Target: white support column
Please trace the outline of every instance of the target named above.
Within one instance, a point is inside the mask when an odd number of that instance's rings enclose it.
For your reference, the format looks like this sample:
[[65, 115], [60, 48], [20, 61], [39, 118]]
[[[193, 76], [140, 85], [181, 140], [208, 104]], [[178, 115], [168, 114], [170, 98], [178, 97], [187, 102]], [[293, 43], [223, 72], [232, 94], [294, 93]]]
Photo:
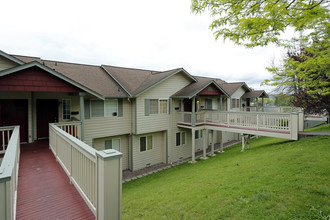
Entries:
[[212, 137], [211, 142], [211, 151], [209, 156], [213, 157], [217, 155], [214, 154], [214, 149], [215, 139], [216, 135], [215, 134], [216, 131], [214, 130], [210, 130], [212, 131], [211, 134]]
[[242, 144], [242, 148], [241, 152], [243, 152], [245, 147], [245, 135], [243, 134], [241, 134]]
[[188, 162], [191, 163], [196, 163], [195, 156], [195, 130], [194, 129], [190, 130], [192, 131], [192, 160]]
[[85, 121], [84, 123], [85, 117], [85, 112], [84, 99], [85, 93], [79, 93], [80, 99], [80, 113], [81, 129], [81, 140], [83, 141], [85, 140], [84, 129]]
[[245, 148], [246, 144], [248, 144], [248, 149], [250, 149], [250, 137], [252, 136], [248, 135], [241, 134], [242, 140], [242, 148], [241, 152], [243, 152]]
[[204, 129], [202, 130], [203, 134], [203, 157], [200, 158], [204, 160], [208, 159], [208, 157], [206, 155], [206, 151], [208, 143], [207, 144], [208, 140], [208, 137], [207, 139], [208, 134], [208, 130], [206, 129]]
[[220, 147], [219, 151], [216, 152], [220, 153], [224, 153], [223, 148], [223, 141], [224, 143], [223, 138], [223, 131], [221, 131], [220, 134]]
[[191, 119], [192, 127], [195, 127], [196, 123], [196, 112], [195, 114], [196, 110], [195, 107], [196, 103], [196, 99], [194, 96], [192, 99], [192, 112]]
[[122, 153], [112, 149], [100, 151], [96, 151], [97, 159], [97, 178], [98, 176], [97, 185], [97, 200], [96, 215], [96, 219], [101, 220], [114, 220], [121, 219], [122, 207]]

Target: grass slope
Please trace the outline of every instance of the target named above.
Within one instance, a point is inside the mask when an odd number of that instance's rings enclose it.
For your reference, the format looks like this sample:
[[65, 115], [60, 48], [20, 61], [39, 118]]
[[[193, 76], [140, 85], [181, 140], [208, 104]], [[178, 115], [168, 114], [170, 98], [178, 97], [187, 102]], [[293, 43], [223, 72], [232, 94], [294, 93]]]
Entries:
[[159, 219], [163, 218], [172, 219], [311, 219], [326, 219], [330, 214], [329, 188], [330, 176], [330, 136], [320, 136], [296, 141], [292, 141], [266, 137], [251, 140], [251, 149], [241, 153], [240, 149], [241, 145], [236, 145], [230, 148], [226, 149], [225, 153], [195, 164], [184, 164], [134, 181], [123, 183], [122, 214], [124, 219]]

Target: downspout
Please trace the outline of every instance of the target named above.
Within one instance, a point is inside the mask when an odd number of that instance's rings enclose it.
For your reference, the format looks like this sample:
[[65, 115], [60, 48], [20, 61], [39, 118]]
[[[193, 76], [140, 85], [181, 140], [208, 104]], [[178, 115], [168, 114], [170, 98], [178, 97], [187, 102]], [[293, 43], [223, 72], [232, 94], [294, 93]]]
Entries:
[[31, 114], [32, 126], [31, 124], [32, 128], [32, 136], [31, 141], [34, 142], [35, 133], [35, 129], [33, 128], [35, 128], [34, 123], [34, 116], [35, 110], [34, 112], [35, 108], [34, 110], [35, 107], [34, 102], [34, 92], [31, 92], [31, 112], [32, 116]]
[[168, 130], [166, 130], [166, 165], [168, 165]]

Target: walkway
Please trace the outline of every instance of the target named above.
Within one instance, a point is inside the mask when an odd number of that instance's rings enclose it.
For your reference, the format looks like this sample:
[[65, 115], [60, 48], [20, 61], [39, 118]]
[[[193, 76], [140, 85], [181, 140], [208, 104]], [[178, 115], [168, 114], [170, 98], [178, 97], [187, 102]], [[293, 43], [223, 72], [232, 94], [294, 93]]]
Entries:
[[69, 183], [69, 179], [49, 149], [48, 139], [31, 144], [21, 145], [21, 150], [18, 181], [17, 204], [17, 219], [95, 219], [95, 217], [75, 188]]

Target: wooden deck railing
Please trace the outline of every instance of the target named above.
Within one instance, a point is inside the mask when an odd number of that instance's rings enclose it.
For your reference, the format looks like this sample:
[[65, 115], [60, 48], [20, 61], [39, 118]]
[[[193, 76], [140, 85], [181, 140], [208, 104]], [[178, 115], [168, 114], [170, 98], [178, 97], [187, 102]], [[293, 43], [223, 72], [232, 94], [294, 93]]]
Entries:
[[5, 219], [11, 220], [16, 218], [16, 209], [17, 187], [17, 183], [19, 163], [20, 149], [20, 142], [19, 125], [14, 127], [4, 127], [0, 128], [1, 137], [7, 139], [2, 143], [6, 143], [5, 153], [1, 163], [0, 170], [0, 219]]
[[[299, 127], [298, 126], [298, 113], [277, 113], [255, 112], [230, 112], [208, 111], [204, 111], [199, 113], [199, 119], [198, 124], [196, 121], [196, 126], [199, 125], [213, 126], [217, 127], [230, 128], [232, 132], [236, 132], [239, 133], [243, 130], [250, 130], [264, 132], [269, 132], [287, 134], [287, 138], [296, 139], [297, 137]], [[185, 120], [189, 117], [185, 116], [192, 113], [180, 112], [178, 113], [177, 124], [185, 126], [193, 126], [193, 122], [189, 120]]]
[[13, 131], [13, 127], [1, 127], [0, 130], [0, 154], [4, 154], [9, 142], [11, 135]]
[[69, 177], [71, 182], [76, 188], [92, 211], [95, 215], [97, 219], [121, 219], [121, 203], [122, 171], [122, 154], [115, 150], [109, 149], [111, 150], [98, 151], [68, 133], [56, 124], [49, 124], [49, 140], [50, 148], [66, 173]]
[[71, 121], [69, 122], [65, 122], [55, 123], [56, 126], [73, 136], [80, 140], [81, 140], [81, 122], [79, 121]]

